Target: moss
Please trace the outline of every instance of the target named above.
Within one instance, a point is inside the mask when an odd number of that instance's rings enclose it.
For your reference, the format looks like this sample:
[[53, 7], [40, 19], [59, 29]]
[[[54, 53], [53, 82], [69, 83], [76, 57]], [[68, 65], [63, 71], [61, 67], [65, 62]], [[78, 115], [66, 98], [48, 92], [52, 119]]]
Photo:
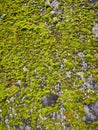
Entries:
[[4, 128], [2, 129], [7, 130], [7, 128], [5, 124], [6, 123], [0, 123], [0, 129]]
[[[81, 0], [74, 0], [74, 7], [71, 11], [70, 9], [72, 6], [72, 0], [66, 0], [68, 1], [61, 0], [55, 14], [50, 14], [53, 9], [49, 4], [45, 4], [44, 0], [36, 1], [28, 0], [30, 1], [19, 0], [11, 1], [5, 0], [1, 0], [0, 3], [1, 14], [0, 15], [0, 55], [1, 53], [0, 60], [0, 106], [2, 117], [2, 121], [0, 125], [0, 129], [6, 129], [5, 118], [8, 118], [11, 129], [16, 129], [17, 126], [24, 126], [24, 120], [30, 120], [30, 126], [35, 130], [37, 129], [37, 124], [42, 125], [43, 129], [63, 129], [61, 118], [51, 120], [51, 113], [55, 112], [59, 112], [60, 107], [64, 106], [65, 110], [63, 114], [66, 116], [66, 120], [65, 124], [68, 128], [68, 129], [72, 128], [78, 130], [86, 130], [89, 126], [93, 129], [97, 129], [97, 122], [89, 123], [87, 124], [82, 121], [82, 119], [85, 114], [83, 106], [85, 104], [89, 105], [90, 103], [94, 103], [97, 99], [97, 90], [91, 91], [85, 90], [81, 91], [80, 89], [84, 81], [82, 81], [81, 77], [76, 74], [78, 72], [84, 72], [84, 77], [85, 79], [92, 75], [94, 80], [94, 82], [98, 83], [98, 56], [96, 55], [98, 50], [97, 38], [93, 37], [92, 30], [94, 23], [98, 21], [97, 12], [97, 3], [93, 6], [88, 4], [84, 4]], [[41, 103], [42, 97], [50, 94], [51, 93], [58, 93], [58, 90], [56, 90], [55, 86], [59, 81], [61, 94], [57, 101], [55, 105], [47, 107], [43, 107]], [[86, 72], [82, 65], [83, 59], [78, 56], [78, 52], [82, 52], [84, 55], [84, 59], [88, 66]], [[41, 114], [47, 117], [47, 121], [44, 121], [38, 116]], [[16, 87], [16, 82], [21, 79], [21, 83], [20, 87]], [[41, 83], [45, 84], [44, 88], [39, 87]], [[16, 115], [14, 115], [11, 108], [15, 109]], [[66, 72], [71, 72], [69, 78], [66, 74]], [[13, 96], [14, 101], [10, 100]], [[60, 124], [56, 125], [54, 124], [60, 122]], [[62, 63], [63, 67], [60, 67]], [[24, 69], [25, 66], [26, 72]], [[61, 13], [59, 14], [59, 10]], [[51, 0], [50, 3], [53, 1]], [[61, 18], [64, 17], [64, 19]], [[12, 118], [12, 120], [9, 119]]]
[[98, 126], [98, 121], [97, 121], [93, 123], [92, 123], [91, 127], [92, 129], [96, 129], [97, 130]]

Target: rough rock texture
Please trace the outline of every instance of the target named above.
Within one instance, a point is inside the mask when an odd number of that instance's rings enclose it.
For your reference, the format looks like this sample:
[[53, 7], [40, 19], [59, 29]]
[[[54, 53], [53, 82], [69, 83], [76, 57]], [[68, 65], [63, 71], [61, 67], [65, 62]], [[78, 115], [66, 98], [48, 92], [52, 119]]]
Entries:
[[98, 36], [98, 23], [95, 23], [95, 25], [92, 29], [92, 31], [97, 38]]
[[43, 106], [49, 106], [56, 103], [57, 98], [58, 100], [58, 95], [51, 94], [48, 96], [43, 96], [42, 98], [42, 102]]
[[98, 101], [97, 101], [93, 104], [88, 105], [90, 106], [84, 105], [84, 109], [86, 113], [86, 116], [84, 117], [83, 118], [84, 121], [92, 121], [93, 122], [97, 120], [98, 122]]

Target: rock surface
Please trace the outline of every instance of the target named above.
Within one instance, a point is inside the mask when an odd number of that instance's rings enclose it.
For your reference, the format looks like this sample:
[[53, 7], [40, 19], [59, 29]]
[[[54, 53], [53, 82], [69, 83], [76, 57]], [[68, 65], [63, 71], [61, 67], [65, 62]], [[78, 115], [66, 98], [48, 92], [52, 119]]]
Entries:
[[84, 121], [90, 121], [95, 122], [93, 121], [98, 121], [98, 101], [97, 101], [93, 104], [88, 105], [90, 106], [84, 105], [84, 109], [86, 113], [86, 116], [84, 117], [83, 118]]
[[43, 106], [49, 106], [56, 103], [57, 98], [58, 100], [58, 95], [52, 94], [48, 95], [50, 96], [43, 96], [42, 98], [42, 102]]

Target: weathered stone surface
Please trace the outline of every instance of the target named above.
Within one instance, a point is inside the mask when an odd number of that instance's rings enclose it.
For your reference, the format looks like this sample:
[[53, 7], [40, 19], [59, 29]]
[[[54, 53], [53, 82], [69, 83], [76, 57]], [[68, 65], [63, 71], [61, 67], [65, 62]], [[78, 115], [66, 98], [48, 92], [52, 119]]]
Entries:
[[43, 96], [42, 98], [42, 102], [43, 106], [50, 106], [51, 104], [55, 104], [57, 99], [58, 99], [58, 95], [52, 94], [48, 95], [50, 96]]
[[83, 121], [93, 121], [91, 122], [98, 120], [98, 101], [93, 104], [88, 105], [90, 106], [84, 105], [84, 109], [86, 113], [86, 115], [87, 116], [83, 117]]
[[95, 103], [90, 105], [90, 109], [94, 112], [94, 114], [98, 120], [98, 99]]
[[25, 130], [33, 130], [33, 128], [29, 127], [31, 126], [26, 125]]
[[92, 29], [93, 34], [97, 37], [98, 35], [98, 23], [96, 23], [94, 27]]
[[58, 8], [58, 4], [59, 4], [58, 0], [54, 0], [51, 4], [51, 7], [54, 7], [52, 8], [57, 9]]
[[92, 121], [96, 120], [96, 118], [92, 113], [87, 105], [84, 105], [84, 109], [86, 113], [86, 115], [87, 116], [83, 117], [83, 121]]

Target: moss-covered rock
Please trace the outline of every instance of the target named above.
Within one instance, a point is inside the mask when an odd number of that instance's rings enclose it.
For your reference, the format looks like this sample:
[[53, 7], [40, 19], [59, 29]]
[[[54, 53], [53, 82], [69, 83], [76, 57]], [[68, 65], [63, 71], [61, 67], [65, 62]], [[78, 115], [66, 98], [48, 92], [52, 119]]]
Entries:
[[[97, 117], [98, 116], [94, 115], [96, 119], [92, 122], [84, 119], [87, 114], [84, 106], [88, 107], [92, 104], [96, 104], [98, 97], [98, 39], [95, 32], [96, 31], [95, 27], [98, 23], [98, 5], [96, 1], [86, 3], [80, 0], [65, 0], [44, 0], [17, 0], [13, 1], [5, 0], [1, 0], [0, 3], [0, 130], [28, 130], [26, 129], [35, 130], [39, 129], [48, 130], [61, 130], [65, 129], [67, 130], [71, 129], [76, 130], [85, 130], [89, 129], [96, 130], [98, 129], [98, 122]], [[43, 97], [46, 97], [47, 101], [51, 100], [50, 104], [43, 105], [42, 102]]]

